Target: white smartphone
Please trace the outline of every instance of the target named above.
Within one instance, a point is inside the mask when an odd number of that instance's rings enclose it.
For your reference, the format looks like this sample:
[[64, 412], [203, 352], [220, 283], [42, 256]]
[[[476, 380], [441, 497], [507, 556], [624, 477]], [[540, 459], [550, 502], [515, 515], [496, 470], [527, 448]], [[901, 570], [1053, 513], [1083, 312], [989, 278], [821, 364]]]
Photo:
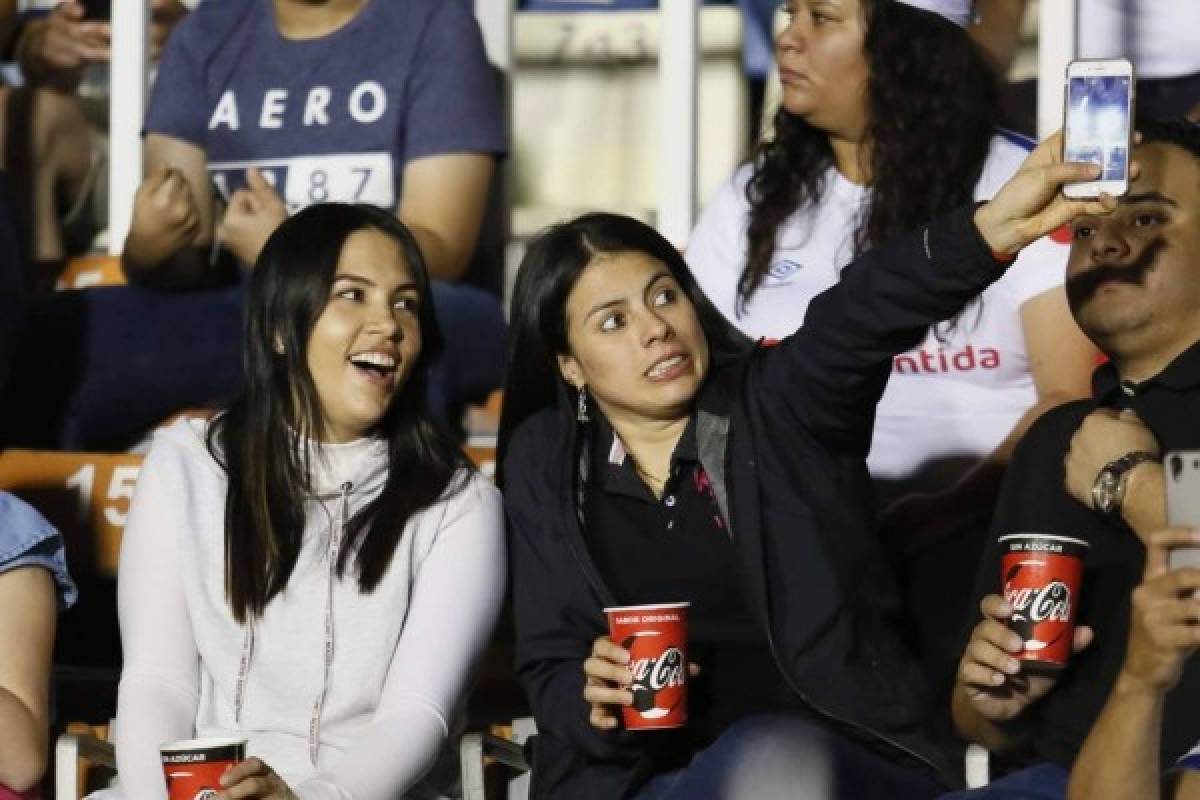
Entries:
[[1126, 59], [1104, 59], [1100, 60], [1075, 60], [1068, 65], [1065, 97], [1064, 148], [1064, 161], [1097, 163], [1104, 170], [1098, 180], [1064, 185], [1063, 194], [1071, 198], [1098, 197], [1102, 192], [1118, 197], [1128, 191], [1135, 86], [1132, 63]]
[[[1200, 529], [1200, 451], [1172, 451], [1167, 454], [1164, 463], [1165, 467], [1167, 516], [1169, 525], [1191, 527]], [[1200, 546], [1173, 548], [1168, 555], [1169, 569], [1187, 568], [1200, 568]]]

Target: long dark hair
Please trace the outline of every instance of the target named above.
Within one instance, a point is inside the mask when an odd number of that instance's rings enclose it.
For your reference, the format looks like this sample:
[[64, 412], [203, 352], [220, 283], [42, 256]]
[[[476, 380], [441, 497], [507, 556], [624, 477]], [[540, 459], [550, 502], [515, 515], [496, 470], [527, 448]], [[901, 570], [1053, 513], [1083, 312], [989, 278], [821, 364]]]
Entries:
[[[999, 119], [996, 83], [983, 58], [963, 30], [939, 16], [890, 0], [862, 0], [866, 19], [864, 54], [868, 66], [867, 137], [870, 144], [870, 200], [854, 236], [855, 253], [926, 223], [936, 216], [971, 201]], [[780, 107], [774, 121], [775, 137], [760, 144], [753, 161], [753, 173], [745, 191], [751, 210], [747, 233], [747, 261], [738, 285], [738, 309], [742, 308], [761, 284], [769, 268], [781, 223], [796, 211], [820, 201], [827, 170], [834, 162], [827, 134]]]
[[[598, 255], [634, 252], [644, 254], [665, 265], [693, 305], [710, 350], [710, 371], [748, 352], [752, 343], [732, 327], [701, 291], [679, 251], [651, 227], [635, 219], [617, 214], [596, 212], [548, 228], [531, 242], [519, 269], [510, 309], [509, 350], [503, 408], [499, 429], [497, 463], [502, 468], [507, 445], [520, 423], [541, 409], [558, 404], [568, 420], [575, 400], [574, 389], [569, 389], [558, 369], [556, 356], [568, 352], [566, 305], [568, 296], [586, 267]], [[502, 470], [496, 477], [502, 481]]]
[[344, 243], [352, 233], [369, 228], [397, 240], [419, 293], [418, 320], [423, 345], [408, 378], [374, 432], [387, 443], [389, 469], [382, 492], [348, 521], [345, 543], [335, 569], [341, 578], [353, 560], [360, 590], [371, 593], [385, 574], [409, 518], [441, 497], [465, 459], [432, 420], [425, 406], [426, 372], [442, 346], [425, 263], [412, 234], [392, 214], [367, 205], [328, 204], [313, 205], [288, 219], [272, 235], [258, 258], [249, 282], [243, 335], [246, 382], [244, 390], [210, 426], [206, 444], [229, 478], [225, 509], [225, 571], [227, 598], [238, 622], [262, 613], [267, 603], [286, 586], [297, 562], [305, 526], [305, 507], [312, 493], [308, 440], [324, 438], [323, 414], [307, 360], [308, 337], [326, 305]]

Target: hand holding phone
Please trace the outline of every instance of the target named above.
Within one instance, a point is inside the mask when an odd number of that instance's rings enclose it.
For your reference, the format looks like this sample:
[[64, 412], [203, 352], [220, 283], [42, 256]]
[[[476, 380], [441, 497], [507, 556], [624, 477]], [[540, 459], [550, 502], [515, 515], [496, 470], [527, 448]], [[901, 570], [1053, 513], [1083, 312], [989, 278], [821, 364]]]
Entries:
[[1068, 65], [1064, 130], [1064, 161], [1087, 162], [1099, 165], [1103, 171], [1097, 180], [1064, 185], [1063, 194], [1070, 198], [1090, 198], [1105, 194], [1120, 196], [1128, 191], [1134, 96], [1135, 88], [1132, 63], [1126, 59], [1075, 60]]
[[[1200, 529], [1200, 451], [1173, 451], [1168, 453], [1165, 460], [1166, 500], [1168, 525]], [[1171, 570], [1183, 568], [1200, 568], [1200, 547], [1173, 547], [1168, 556], [1168, 565]]]

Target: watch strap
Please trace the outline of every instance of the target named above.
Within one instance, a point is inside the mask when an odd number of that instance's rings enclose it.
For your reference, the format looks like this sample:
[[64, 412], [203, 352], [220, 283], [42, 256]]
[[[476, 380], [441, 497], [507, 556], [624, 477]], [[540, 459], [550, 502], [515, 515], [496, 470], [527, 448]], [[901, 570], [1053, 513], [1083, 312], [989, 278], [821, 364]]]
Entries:
[[[1159, 455], [1150, 451], [1138, 450], [1129, 452], [1105, 465], [1098, 474], [1093, 486], [1092, 497], [1094, 510], [1102, 513], [1113, 514], [1119, 513], [1123, 503], [1126, 486], [1126, 476], [1135, 467], [1141, 464], [1160, 461]], [[1104, 496], [1103, 483], [1108, 482], [1115, 483], [1114, 491], [1108, 503], [1103, 503]]]

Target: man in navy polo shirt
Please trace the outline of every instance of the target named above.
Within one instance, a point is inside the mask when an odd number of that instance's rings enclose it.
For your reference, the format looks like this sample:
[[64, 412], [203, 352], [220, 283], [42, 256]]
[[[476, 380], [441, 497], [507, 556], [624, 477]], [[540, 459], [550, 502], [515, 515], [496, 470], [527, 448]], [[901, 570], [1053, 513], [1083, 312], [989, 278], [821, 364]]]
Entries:
[[[1065, 797], [1069, 770], [1118, 678], [1130, 624], [1130, 594], [1142, 577], [1146, 538], [1163, 523], [1161, 453], [1173, 449], [1200, 449], [1200, 429], [1195, 419], [1200, 403], [1200, 126], [1178, 120], [1140, 125], [1146, 141], [1134, 151], [1142, 169], [1115, 213], [1105, 219], [1082, 217], [1075, 221], [1065, 291], [1080, 327], [1111, 360], [1096, 371], [1093, 398], [1065, 404], [1044, 414], [1023, 438], [1009, 467], [976, 583], [976, 597], [982, 614], [972, 614], [973, 630], [959, 666], [952, 706], [959, 733], [993, 751], [993, 774], [1012, 770], [985, 788], [963, 795], [978, 800], [1051, 800]], [[1014, 610], [1001, 596], [1001, 535], [1022, 532], [1068, 535], [1089, 542], [1077, 608], [1076, 653], [1058, 674], [1026, 673], [1016, 656], [1025, 644], [1005, 623]], [[1168, 697], [1160, 726], [1164, 766], [1178, 758], [1196, 742], [1195, 710], [1200, 704], [1200, 662], [1191, 661]]]

